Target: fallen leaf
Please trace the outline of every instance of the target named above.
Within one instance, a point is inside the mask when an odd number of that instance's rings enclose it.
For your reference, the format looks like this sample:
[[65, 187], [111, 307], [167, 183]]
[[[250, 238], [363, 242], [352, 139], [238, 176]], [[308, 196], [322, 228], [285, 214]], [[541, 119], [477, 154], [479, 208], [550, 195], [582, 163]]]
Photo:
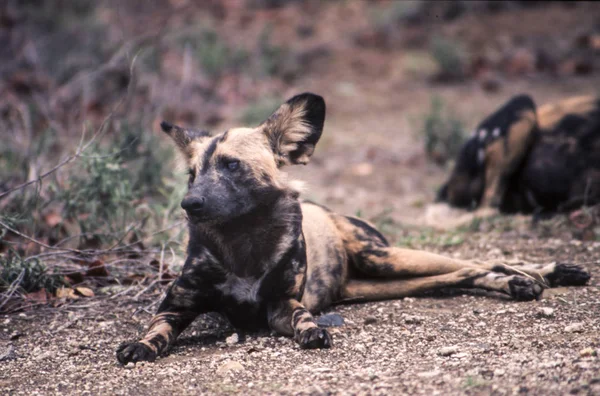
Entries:
[[71, 272], [73, 273], [66, 274], [64, 278], [67, 283], [71, 284], [77, 284], [83, 282], [84, 278], [83, 274], [79, 272]]
[[103, 261], [98, 259], [92, 262], [88, 265], [88, 269], [86, 272], [86, 276], [100, 277], [104, 277], [109, 276], [109, 274], [104, 262]]
[[95, 294], [94, 293], [92, 289], [85, 287], [77, 287], [76, 286], [75, 291], [85, 297], [94, 297]]
[[49, 299], [49, 294], [46, 289], [43, 289], [36, 292], [29, 293], [25, 295], [25, 299], [39, 303], [47, 303]]
[[79, 297], [72, 288], [60, 287], [62, 288], [57, 289], [56, 293], [56, 297], [58, 298], [73, 299], [78, 299]]

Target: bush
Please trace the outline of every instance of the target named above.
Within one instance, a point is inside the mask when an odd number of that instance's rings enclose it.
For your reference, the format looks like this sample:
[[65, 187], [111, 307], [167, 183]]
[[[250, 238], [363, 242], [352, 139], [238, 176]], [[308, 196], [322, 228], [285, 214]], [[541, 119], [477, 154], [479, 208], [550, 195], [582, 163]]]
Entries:
[[450, 39], [436, 36], [431, 40], [430, 51], [439, 68], [438, 77], [441, 80], [459, 80], [465, 77], [467, 66], [467, 55], [463, 46], [459, 43]]
[[235, 48], [230, 45], [224, 40], [213, 30], [205, 30], [197, 34], [190, 34], [181, 38], [182, 45], [191, 49], [195, 55], [204, 72], [210, 77], [217, 78], [226, 72], [237, 71], [248, 62], [248, 52], [241, 48]]
[[258, 66], [259, 73], [264, 76], [274, 76], [283, 74], [286, 68], [286, 63], [289, 58], [289, 52], [284, 48], [271, 43], [272, 30], [272, 26], [266, 25], [257, 40]]
[[13, 283], [17, 282], [18, 291], [22, 292], [29, 293], [45, 289], [51, 293], [53, 293], [60, 287], [65, 284], [61, 276], [48, 273], [46, 266], [39, 259], [24, 259], [12, 250], [5, 254], [0, 254], [0, 292], [5, 292], [10, 288]]
[[246, 125], [257, 125], [263, 121], [275, 111], [282, 102], [282, 101], [279, 97], [267, 96], [250, 103], [246, 107], [243, 111], [240, 117], [240, 121]]
[[461, 120], [455, 118], [446, 110], [442, 98], [435, 96], [431, 102], [430, 111], [423, 116], [422, 133], [424, 137], [425, 152], [428, 157], [439, 165], [443, 165], [450, 159], [455, 158], [458, 154], [465, 138], [463, 123]]
[[[35, 238], [42, 238], [51, 245], [66, 238], [80, 242], [68, 245], [73, 248], [89, 248], [102, 249], [119, 242], [129, 233], [140, 238], [164, 226], [170, 214], [176, 209], [185, 189], [184, 175], [175, 179], [171, 167], [173, 150], [160, 142], [157, 136], [146, 131], [137, 123], [121, 123], [115, 132], [89, 150], [68, 167], [63, 168], [52, 177], [47, 178], [38, 188], [30, 187], [20, 192], [16, 192], [9, 196], [0, 219], [11, 224], [20, 231]], [[52, 212], [58, 221], [48, 223], [42, 213]]]

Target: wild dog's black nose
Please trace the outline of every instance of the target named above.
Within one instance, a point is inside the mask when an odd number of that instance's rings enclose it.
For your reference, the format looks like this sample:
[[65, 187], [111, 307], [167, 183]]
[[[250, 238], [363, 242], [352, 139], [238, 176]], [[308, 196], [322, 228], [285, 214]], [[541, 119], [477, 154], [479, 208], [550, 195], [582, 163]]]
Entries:
[[192, 196], [188, 196], [183, 199], [181, 203], [181, 207], [187, 212], [192, 213], [201, 211], [203, 208], [205, 203], [205, 199], [204, 197]]

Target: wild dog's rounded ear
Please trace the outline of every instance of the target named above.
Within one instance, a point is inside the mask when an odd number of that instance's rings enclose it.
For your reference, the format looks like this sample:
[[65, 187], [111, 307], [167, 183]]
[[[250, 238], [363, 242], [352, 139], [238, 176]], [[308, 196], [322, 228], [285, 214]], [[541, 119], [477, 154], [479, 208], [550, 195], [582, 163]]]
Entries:
[[189, 155], [187, 148], [192, 141], [202, 139], [210, 136], [209, 132], [204, 130], [198, 129], [187, 129], [170, 123], [166, 121], [162, 121], [160, 125], [161, 129], [168, 135], [172, 138], [178, 147], [184, 154]]
[[324, 99], [320, 96], [310, 93], [304, 93], [293, 97], [281, 106], [265, 121], [258, 128], [262, 128], [268, 139], [279, 167], [285, 164], [304, 164], [308, 163], [321, 136], [325, 118], [326, 107]]

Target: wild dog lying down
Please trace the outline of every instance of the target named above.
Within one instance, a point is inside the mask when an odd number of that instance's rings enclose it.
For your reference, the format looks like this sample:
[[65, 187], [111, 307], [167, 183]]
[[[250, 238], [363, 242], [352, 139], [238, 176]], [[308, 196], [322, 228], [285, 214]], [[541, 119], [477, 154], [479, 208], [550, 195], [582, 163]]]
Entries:
[[[258, 127], [231, 129], [217, 136], [164, 123], [161, 127], [175, 142], [185, 157], [189, 168], [189, 190], [181, 204], [187, 213], [189, 226], [188, 258], [179, 277], [173, 282], [150, 324], [148, 332], [140, 341], [122, 345], [117, 349], [117, 359], [123, 363], [154, 359], [168, 348], [197, 315], [208, 312], [221, 312], [237, 327], [248, 329], [269, 328], [283, 335], [293, 336], [302, 348], [330, 348], [333, 340], [327, 330], [318, 327], [312, 315], [342, 300], [363, 301], [397, 298], [445, 287], [476, 287], [499, 292], [518, 300], [533, 300], [542, 292], [542, 283], [550, 286], [586, 284], [589, 274], [578, 265], [560, 264], [524, 266], [518, 270], [502, 265], [478, 265], [425, 252], [391, 247], [375, 228], [361, 219], [339, 215], [313, 203], [301, 201], [281, 169], [284, 165], [307, 164], [322, 133], [325, 116], [325, 103], [322, 97], [307, 93], [291, 98]], [[535, 276], [540, 282], [521, 274]]]
[[463, 146], [448, 182], [439, 190], [438, 199], [453, 206], [466, 208], [497, 207], [503, 212], [519, 212], [532, 213], [565, 211], [587, 204], [600, 203], [600, 100], [592, 96], [574, 97], [555, 104], [543, 106], [537, 109], [531, 97], [522, 95], [515, 97], [479, 125], [472, 136]]

